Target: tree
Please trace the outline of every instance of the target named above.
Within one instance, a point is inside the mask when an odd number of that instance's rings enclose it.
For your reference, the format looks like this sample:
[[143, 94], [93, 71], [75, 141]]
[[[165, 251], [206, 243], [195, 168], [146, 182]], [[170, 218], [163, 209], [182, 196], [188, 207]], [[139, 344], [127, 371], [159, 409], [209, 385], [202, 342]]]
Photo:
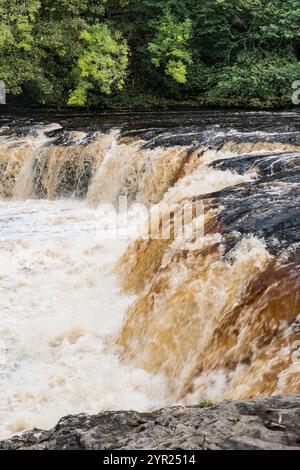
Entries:
[[17, 0], [0, 0], [0, 79], [5, 82], [8, 92], [17, 94], [21, 92], [20, 84], [31, 78], [34, 73], [34, 69], [32, 52], [34, 41], [33, 30], [37, 19], [40, 6], [40, 0], [28, 0], [24, 3]]
[[117, 100], [127, 104], [131, 101], [143, 104], [151, 100], [156, 104], [164, 99], [198, 99], [201, 104], [262, 106], [290, 104], [291, 84], [294, 79], [299, 79], [300, 41], [300, 5], [298, 0], [160, 0], [0, 0], [0, 80], [4, 81], [10, 94], [22, 94], [34, 103], [43, 104], [110, 105]]
[[82, 32], [80, 37], [83, 43], [82, 51], [78, 59], [77, 67], [74, 72], [77, 77], [77, 86], [70, 96], [67, 104], [76, 105], [82, 105], [86, 104], [88, 91], [97, 87], [101, 93], [109, 95], [114, 90], [120, 90], [124, 87], [128, 60], [128, 47], [120, 32], [110, 29], [107, 24], [96, 24], [91, 26]]
[[151, 55], [151, 61], [155, 67], [163, 67], [165, 73], [173, 78], [177, 83], [185, 83], [187, 73], [186, 66], [192, 62], [192, 57], [188, 48], [188, 44], [191, 34], [192, 21], [189, 19], [179, 22], [172, 13], [168, 11], [158, 22], [153, 21], [152, 24], [156, 32], [155, 36], [152, 42], [149, 43], [148, 49]]

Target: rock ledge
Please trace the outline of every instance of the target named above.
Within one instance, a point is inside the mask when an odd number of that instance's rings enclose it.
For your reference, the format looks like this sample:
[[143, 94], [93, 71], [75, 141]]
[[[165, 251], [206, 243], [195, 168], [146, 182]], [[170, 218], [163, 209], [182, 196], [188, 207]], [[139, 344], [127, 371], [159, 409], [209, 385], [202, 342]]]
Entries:
[[149, 413], [139, 413], [131, 411], [104, 412], [91, 416], [85, 414], [63, 417], [54, 428], [48, 431], [33, 430], [0, 443], [0, 450], [21, 449], [46, 450], [64, 449], [109, 450], [143, 449], [150, 450], [168, 449], [173, 450], [243, 450], [268, 449], [272, 450], [283, 449], [289, 450], [293, 449], [300, 450], [300, 395], [281, 395], [272, 397], [261, 397], [256, 399], [244, 401], [226, 401], [212, 407], [202, 408], [200, 406], [168, 408]]

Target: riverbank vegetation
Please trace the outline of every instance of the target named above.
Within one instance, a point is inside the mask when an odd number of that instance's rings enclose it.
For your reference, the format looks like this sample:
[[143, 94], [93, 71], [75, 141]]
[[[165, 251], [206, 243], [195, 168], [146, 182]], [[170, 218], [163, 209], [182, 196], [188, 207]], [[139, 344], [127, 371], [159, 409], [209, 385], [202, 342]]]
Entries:
[[261, 108], [291, 105], [292, 82], [300, 79], [300, 5], [298, 0], [76, 0], [0, 0], [0, 79], [5, 82], [10, 99], [26, 100], [28, 104], [53, 106], [106, 107], [147, 107], [164, 105], [168, 103], [190, 103], [206, 106], [245, 106]]

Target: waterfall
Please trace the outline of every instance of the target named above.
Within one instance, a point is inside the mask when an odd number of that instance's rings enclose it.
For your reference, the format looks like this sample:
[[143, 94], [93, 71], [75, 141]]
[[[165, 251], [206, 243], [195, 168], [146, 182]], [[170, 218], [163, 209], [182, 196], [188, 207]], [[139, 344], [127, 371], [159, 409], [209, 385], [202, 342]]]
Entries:
[[[245, 130], [193, 127], [177, 127], [173, 129], [67, 129], [57, 124], [47, 125], [41, 124], [30, 128], [0, 132], [0, 202], [1, 254], [0, 288], [3, 283], [2, 309], [6, 323], [1, 329], [8, 342], [12, 357], [24, 358], [24, 370], [43, 375], [45, 383], [56, 392], [42, 392], [47, 411], [43, 412], [42, 403], [35, 405], [39, 394], [36, 383], [23, 390], [24, 379], [22, 365], [12, 380], [15, 388], [7, 386], [9, 399], [19, 413], [17, 421], [8, 414], [2, 417], [7, 434], [35, 426], [36, 421], [22, 414], [25, 401], [32, 409], [37, 405], [37, 424], [47, 427], [61, 415], [72, 412], [135, 406], [142, 410], [174, 403], [194, 404], [202, 398], [215, 400], [248, 398], [263, 394], [300, 391], [299, 341], [300, 283], [299, 231], [300, 225], [300, 134], [285, 129]], [[143, 206], [147, 212], [144, 235], [131, 241], [101, 240], [98, 230], [108, 222], [101, 212], [102, 205], [118, 206], [119, 198], [126, 198], [129, 208], [135, 205]], [[176, 214], [166, 218], [167, 207], [176, 207], [179, 214], [187, 204], [192, 208], [189, 219], [192, 232], [189, 241], [176, 237]], [[86, 381], [93, 380], [88, 409], [81, 409], [82, 398], [88, 393], [74, 359], [83, 365]], [[29, 321], [30, 327], [29, 338], [47, 366], [34, 366], [37, 360], [21, 335]], [[203, 233], [199, 234], [194, 208], [200, 204], [203, 210]], [[156, 236], [151, 232], [153, 217], [157, 217], [158, 233], [169, 233], [168, 237]], [[51, 326], [47, 332], [38, 327], [40, 315]], [[20, 317], [15, 326], [11, 326], [12, 311]], [[71, 371], [73, 386], [66, 382], [67, 370]], [[67, 408], [64, 412], [59, 405], [62, 395]], [[57, 372], [52, 366], [53, 353], [57, 361]], [[107, 386], [111, 393], [111, 400], [106, 397]], [[110, 365], [115, 371], [110, 379]]]

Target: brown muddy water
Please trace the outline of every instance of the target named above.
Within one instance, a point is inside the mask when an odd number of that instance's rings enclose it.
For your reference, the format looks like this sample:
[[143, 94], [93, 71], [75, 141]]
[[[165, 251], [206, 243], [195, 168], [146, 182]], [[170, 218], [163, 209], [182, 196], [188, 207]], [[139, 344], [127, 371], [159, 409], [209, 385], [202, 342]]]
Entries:
[[[77, 116], [68, 114], [20, 116], [7, 115], [0, 118], [0, 364], [1, 399], [0, 417], [2, 438], [33, 427], [48, 428], [65, 414], [105, 410], [132, 409], [143, 411], [178, 403], [193, 404], [204, 398], [213, 400], [246, 398], [283, 392], [300, 392], [300, 248], [300, 114], [294, 111], [278, 112], [165, 111], [160, 113], [124, 113]], [[202, 204], [204, 229], [200, 237], [195, 224], [189, 243], [176, 237], [173, 218], [166, 220], [161, 209], [174, 204], [179, 208]], [[171, 228], [169, 237], [143, 237], [136, 235], [137, 215], [141, 207], [145, 208], [143, 224], [152, 213], [158, 214], [160, 231]], [[117, 208], [121, 197], [130, 207], [125, 234], [111, 226], [109, 208]]]

